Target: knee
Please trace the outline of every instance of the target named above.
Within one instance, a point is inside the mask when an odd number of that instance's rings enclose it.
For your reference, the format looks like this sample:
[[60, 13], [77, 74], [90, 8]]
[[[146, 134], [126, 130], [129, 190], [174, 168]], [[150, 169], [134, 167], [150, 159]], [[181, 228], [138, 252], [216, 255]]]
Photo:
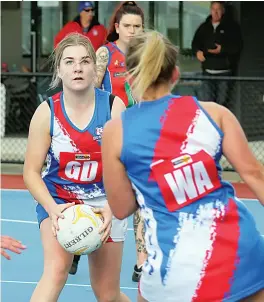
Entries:
[[120, 291], [118, 290], [115, 291], [110, 289], [104, 290], [100, 289], [100, 291], [96, 293], [96, 295], [98, 302], [116, 302], [120, 301]]
[[57, 263], [53, 263], [45, 267], [44, 268], [44, 273], [49, 279], [55, 286], [60, 285], [65, 283], [68, 277], [69, 270], [69, 266], [59, 262]]

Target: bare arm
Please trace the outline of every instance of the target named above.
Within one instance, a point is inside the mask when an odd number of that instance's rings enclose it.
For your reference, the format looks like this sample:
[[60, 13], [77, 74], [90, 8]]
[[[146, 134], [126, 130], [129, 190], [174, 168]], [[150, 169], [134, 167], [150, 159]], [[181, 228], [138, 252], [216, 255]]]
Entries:
[[28, 140], [23, 173], [24, 181], [28, 189], [35, 199], [44, 207], [47, 212], [49, 212], [49, 210], [55, 203], [48, 190], [44, 182], [41, 177], [41, 171], [44, 164], [47, 153], [50, 146], [51, 141], [50, 132], [50, 109], [47, 103], [43, 102], [37, 109], [33, 116], [30, 124]]
[[109, 205], [111, 209], [114, 216], [119, 219], [123, 219], [129, 216], [136, 211], [138, 206], [135, 197], [130, 180], [129, 180], [125, 170], [124, 166], [120, 160], [120, 156], [122, 145], [122, 124], [120, 119], [116, 119], [108, 122], [105, 127], [103, 132], [102, 145], [103, 176], [106, 193]]
[[248, 142], [243, 130], [235, 116], [228, 110], [226, 108], [222, 107], [221, 127], [224, 133], [223, 146], [223, 152], [226, 157], [245, 182], [255, 194], [261, 203], [264, 205], [264, 167], [257, 160], [253, 154], [248, 144]]
[[97, 75], [95, 83], [95, 85], [98, 89], [99, 88], [101, 87], [102, 83], [106, 70], [108, 63], [109, 57], [109, 53], [107, 48], [103, 46], [99, 48], [96, 53], [96, 63]]
[[119, 118], [121, 114], [126, 108], [126, 106], [125, 106], [123, 101], [118, 97], [117, 96], [114, 98], [111, 114], [112, 119], [117, 118]]

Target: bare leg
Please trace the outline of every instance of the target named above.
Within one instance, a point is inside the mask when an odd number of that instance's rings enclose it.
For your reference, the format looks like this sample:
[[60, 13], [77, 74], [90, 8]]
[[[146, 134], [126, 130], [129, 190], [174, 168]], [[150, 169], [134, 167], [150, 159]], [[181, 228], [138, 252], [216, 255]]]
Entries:
[[68, 276], [68, 272], [72, 263], [73, 256], [65, 251], [59, 244], [57, 240], [52, 233], [51, 224], [51, 220], [48, 218], [41, 223], [40, 230], [44, 253], [44, 270], [41, 279], [36, 287], [32, 296], [30, 302], [56, 302], [67, 280]]
[[134, 217], [134, 233], [136, 242], [137, 256], [137, 263], [138, 267], [142, 265], [146, 259], [147, 257], [147, 253], [145, 245], [145, 241], [144, 237], [145, 235], [144, 226], [144, 222], [139, 209], [135, 212]]
[[89, 262], [90, 276], [92, 288], [96, 297], [98, 302], [130, 302], [129, 298], [120, 292], [120, 276], [122, 260], [123, 248], [123, 242], [110, 242], [105, 244], [100, 248], [96, 251], [90, 254], [88, 258]]
[[134, 268], [134, 272], [132, 278], [133, 281], [138, 282], [141, 274], [141, 268], [143, 264], [147, 258], [147, 253], [145, 245], [144, 235], [144, 222], [139, 209], [134, 213], [133, 221], [134, 227], [134, 234], [136, 243], [137, 261], [136, 267]]

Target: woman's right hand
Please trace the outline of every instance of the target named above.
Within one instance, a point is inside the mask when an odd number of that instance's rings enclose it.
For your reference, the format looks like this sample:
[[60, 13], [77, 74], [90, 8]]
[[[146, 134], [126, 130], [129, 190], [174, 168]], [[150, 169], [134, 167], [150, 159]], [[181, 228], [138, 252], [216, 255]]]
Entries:
[[48, 213], [52, 223], [52, 231], [55, 237], [56, 237], [57, 233], [57, 231], [59, 231], [58, 219], [60, 218], [64, 219], [63, 211], [64, 211], [68, 208], [75, 205], [75, 203], [73, 202], [71, 203], [59, 204], [55, 204], [50, 207], [48, 211]]

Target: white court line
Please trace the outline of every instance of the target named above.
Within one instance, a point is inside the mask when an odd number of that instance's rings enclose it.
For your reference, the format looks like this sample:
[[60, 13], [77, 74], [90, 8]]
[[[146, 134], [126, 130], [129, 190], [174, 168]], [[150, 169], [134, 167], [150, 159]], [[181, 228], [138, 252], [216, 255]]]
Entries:
[[[19, 220], [5, 219], [1, 218], [0, 221], [6, 222], [17, 223], [32, 224], [38, 224], [38, 222], [34, 221]], [[126, 230], [130, 231], [134, 231], [134, 229], [133, 228], [129, 228]], [[262, 235], [263, 236], [264, 238], [264, 235]]]
[[[8, 219], [1, 218], [0, 221], [6, 222], [17, 223], [32, 224], [38, 224], [38, 222], [36, 221], [18, 220]], [[135, 231], [133, 230], [135, 229], [131, 228], [126, 229], [129, 231]]]
[[[22, 284], [31, 284], [35, 285], [39, 282], [22, 281], [5, 280], [1, 280], [1, 283]], [[91, 285], [89, 284], [85, 285], [87, 284], [72, 284], [66, 283], [65, 286], [78, 287], [87, 287], [91, 288]], [[138, 290], [138, 288], [136, 287], [125, 287], [121, 286], [120, 288], [122, 289], [133, 290]]]
[[259, 203], [259, 200], [252, 198], [241, 198], [235, 197], [238, 199], [242, 201], [258, 201]]
[[29, 224], [38, 224], [38, 223], [37, 221], [33, 221], [19, 220], [5, 219], [1, 218], [0, 220], [4, 222], [20, 223]]

